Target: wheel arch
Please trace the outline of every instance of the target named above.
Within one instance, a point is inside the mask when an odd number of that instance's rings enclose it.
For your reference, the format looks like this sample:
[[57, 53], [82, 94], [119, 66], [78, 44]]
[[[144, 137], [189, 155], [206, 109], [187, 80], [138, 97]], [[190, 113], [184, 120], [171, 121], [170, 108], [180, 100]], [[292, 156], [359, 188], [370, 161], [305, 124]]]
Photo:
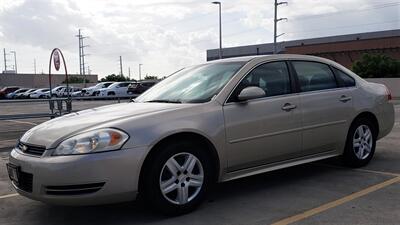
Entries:
[[355, 122], [356, 121], [362, 118], [365, 118], [371, 121], [374, 125], [374, 126], [376, 133], [376, 137], [380, 136], [379, 135], [379, 123], [377, 118], [376, 115], [369, 111], [365, 111], [360, 113], [353, 119], [353, 120], [349, 128], [350, 130], [350, 128]]
[[190, 140], [196, 143], [202, 144], [208, 147], [206, 149], [211, 157], [214, 170], [213, 179], [215, 182], [218, 181], [220, 169], [220, 161], [219, 156], [215, 147], [211, 141], [206, 137], [200, 134], [194, 132], [188, 131], [183, 132], [175, 133], [165, 137], [157, 142], [150, 150], [146, 156], [142, 164], [139, 175], [138, 185], [138, 189], [139, 193], [143, 190], [143, 182], [146, 169], [151, 166], [151, 162], [154, 157], [159, 149], [163, 146], [171, 142], [183, 140]]

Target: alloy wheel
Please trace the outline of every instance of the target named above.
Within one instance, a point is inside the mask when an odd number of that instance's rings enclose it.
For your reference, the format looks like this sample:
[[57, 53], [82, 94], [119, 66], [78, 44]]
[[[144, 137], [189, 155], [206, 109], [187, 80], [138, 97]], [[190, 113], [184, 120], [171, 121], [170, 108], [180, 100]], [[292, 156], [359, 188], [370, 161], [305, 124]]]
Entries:
[[191, 153], [183, 152], [175, 155], [168, 159], [162, 168], [159, 180], [160, 189], [164, 197], [170, 202], [177, 205], [182, 205], [187, 203], [193, 200], [199, 193], [203, 185], [204, 177], [204, 172], [203, 167], [199, 159]]
[[373, 138], [372, 133], [370, 129], [367, 125], [360, 125], [355, 131], [354, 135], [353, 136], [353, 150], [357, 158], [361, 160], [365, 159], [370, 155], [373, 145]]

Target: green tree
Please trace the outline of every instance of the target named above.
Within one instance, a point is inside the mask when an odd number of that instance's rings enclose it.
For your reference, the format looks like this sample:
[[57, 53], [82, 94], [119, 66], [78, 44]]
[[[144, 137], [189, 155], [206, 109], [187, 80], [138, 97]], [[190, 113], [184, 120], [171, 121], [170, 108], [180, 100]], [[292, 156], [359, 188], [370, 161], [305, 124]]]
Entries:
[[146, 80], [156, 80], [159, 78], [156, 76], [147, 75], [143, 78]]
[[129, 77], [126, 77], [122, 75], [109, 74], [111, 75], [107, 75], [104, 79], [103, 77], [100, 81], [102, 82], [111, 81], [121, 82], [122, 81], [128, 81], [130, 80]]
[[[84, 83], [84, 78], [79, 77], [75, 76], [68, 76], [68, 83]], [[62, 83], [67, 83], [67, 82], [66, 78]], [[87, 83], [91, 82], [87, 79], [86, 78], [86, 83]]]
[[352, 68], [353, 72], [364, 78], [379, 78], [396, 77], [400, 77], [400, 61], [383, 54], [363, 54], [360, 60], [353, 63]]

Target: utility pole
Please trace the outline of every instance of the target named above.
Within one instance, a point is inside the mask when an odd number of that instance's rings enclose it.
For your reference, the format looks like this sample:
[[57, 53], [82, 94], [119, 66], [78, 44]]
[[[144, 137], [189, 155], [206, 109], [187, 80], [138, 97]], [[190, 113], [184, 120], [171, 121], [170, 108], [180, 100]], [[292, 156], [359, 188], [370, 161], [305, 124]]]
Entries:
[[89, 47], [89, 45], [84, 45], [84, 39], [89, 37], [85, 36], [84, 37], [81, 33], [81, 29], [78, 30], [78, 35], [75, 36], [78, 37], [79, 45], [79, 59], [80, 75], [83, 75], [84, 77], [84, 87], [86, 87], [86, 73], [85, 60], [85, 56], [84, 49], [85, 47]]
[[141, 81], [141, 66], [144, 64], [139, 64], [139, 81]]
[[120, 66], [120, 75], [123, 76], [123, 72], [122, 63], [122, 56], [119, 56]]
[[14, 69], [16, 75], [17, 73], [17, 62], [16, 55], [16, 51], [12, 51], [10, 52], [14, 54]]
[[131, 80], [131, 74], [130, 67], [128, 67], [128, 70], [129, 80]]
[[4, 47], [3, 49], [4, 57], [3, 55], [4, 59], [4, 73], [6, 73], [7, 69], [7, 64], [6, 51]]
[[219, 59], [222, 59], [222, 26], [221, 9], [221, 2], [217, 1], [213, 1], [215, 2], [212, 2], [212, 4], [217, 4], [219, 7]]
[[34, 74], [36, 74], [36, 59], [34, 57]]
[[288, 3], [286, 2], [278, 2], [278, 0], [275, 0], [274, 7], [274, 41], [273, 50], [273, 54], [277, 54], [277, 39], [278, 37], [283, 35], [284, 33], [277, 35], [277, 24], [279, 21], [286, 20], [287, 22], [287, 18], [277, 18], [277, 12], [278, 6], [283, 4], [288, 5]]

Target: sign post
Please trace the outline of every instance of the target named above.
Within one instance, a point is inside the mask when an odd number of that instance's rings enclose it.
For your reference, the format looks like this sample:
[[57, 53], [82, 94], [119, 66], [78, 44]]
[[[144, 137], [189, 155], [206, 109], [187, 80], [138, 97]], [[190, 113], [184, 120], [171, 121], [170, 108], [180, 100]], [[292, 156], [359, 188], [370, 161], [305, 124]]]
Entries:
[[[61, 63], [60, 57], [61, 59], [62, 59], [64, 67], [66, 83], [67, 92], [67, 96], [68, 100], [67, 101], [67, 105], [72, 103], [70, 101], [70, 96], [69, 83], [68, 74], [64, 56], [63, 55], [60, 49], [56, 48], [54, 48], [51, 53], [49, 63], [49, 87], [50, 91], [49, 92], [50, 96], [50, 100], [53, 96], [52, 91], [51, 76], [52, 76], [51, 72], [51, 68], [52, 60], [53, 58], [53, 63], [56, 70], [57, 71], [59, 71]], [[52, 113], [53, 113], [53, 107], [52, 109], [51, 107]]]

